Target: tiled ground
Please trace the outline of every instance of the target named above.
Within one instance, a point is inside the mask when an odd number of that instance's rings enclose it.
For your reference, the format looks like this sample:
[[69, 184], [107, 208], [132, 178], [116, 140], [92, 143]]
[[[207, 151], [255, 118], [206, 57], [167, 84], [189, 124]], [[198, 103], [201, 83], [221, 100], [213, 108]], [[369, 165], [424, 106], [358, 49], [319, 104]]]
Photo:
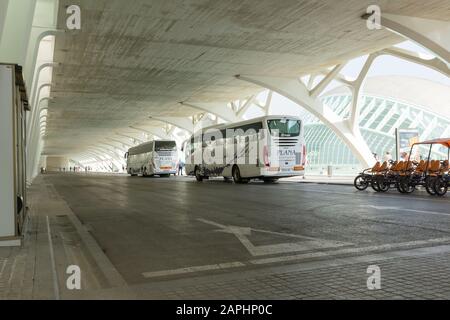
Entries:
[[191, 284], [184, 284], [175, 289], [160, 289], [160, 291], [145, 295], [146, 298], [163, 299], [450, 299], [450, 253], [440, 254], [441, 255], [400, 258], [370, 262], [380, 267], [381, 273], [381, 290], [368, 290], [367, 285], [367, 280], [370, 275], [366, 273], [368, 264], [364, 263], [347, 264], [339, 266], [319, 268], [310, 270], [296, 271], [259, 276], [243, 279], [220, 281], [211, 281], [206, 284], [196, 284], [194, 279]]

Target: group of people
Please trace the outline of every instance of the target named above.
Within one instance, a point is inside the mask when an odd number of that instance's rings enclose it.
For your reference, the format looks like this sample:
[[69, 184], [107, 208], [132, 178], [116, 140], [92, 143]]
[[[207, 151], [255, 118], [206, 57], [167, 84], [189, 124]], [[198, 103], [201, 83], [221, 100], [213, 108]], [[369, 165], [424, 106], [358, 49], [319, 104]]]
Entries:
[[[75, 166], [73, 167], [69, 167], [69, 171], [72, 172], [78, 172], [82, 170], [82, 168]], [[85, 172], [92, 171], [92, 168], [88, 166], [84, 168]], [[66, 167], [62, 167], [62, 169], [60, 166], [59, 171], [62, 172], [66, 172], [67, 168]]]
[[[386, 151], [386, 153], [384, 155], [382, 160], [388, 162], [392, 160], [392, 155], [390, 151]], [[373, 155], [376, 161], [380, 161], [381, 160], [378, 155], [377, 153], [373, 153]]]

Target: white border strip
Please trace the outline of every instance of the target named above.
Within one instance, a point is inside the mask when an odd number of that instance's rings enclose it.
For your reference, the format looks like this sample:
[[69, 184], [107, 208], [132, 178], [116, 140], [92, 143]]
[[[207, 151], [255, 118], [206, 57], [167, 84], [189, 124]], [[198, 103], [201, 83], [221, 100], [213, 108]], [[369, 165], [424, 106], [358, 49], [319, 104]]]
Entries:
[[51, 233], [50, 225], [48, 216], [46, 216], [47, 231], [48, 237], [50, 256], [52, 268], [53, 280], [54, 291], [55, 297], [56, 300], [60, 300], [60, 294], [59, 289], [58, 278], [56, 268], [56, 264], [54, 256], [54, 252], [52, 240]]

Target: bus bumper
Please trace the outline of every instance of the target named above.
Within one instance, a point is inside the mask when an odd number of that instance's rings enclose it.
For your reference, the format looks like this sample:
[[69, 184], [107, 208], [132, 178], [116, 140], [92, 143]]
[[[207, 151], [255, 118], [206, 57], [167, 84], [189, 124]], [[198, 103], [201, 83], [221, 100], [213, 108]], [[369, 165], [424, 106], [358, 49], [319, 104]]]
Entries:
[[154, 174], [156, 175], [160, 175], [175, 174], [177, 173], [176, 170], [158, 170], [160, 171], [155, 171]]
[[280, 178], [285, 177], [300, 176], [304, 176], [305, 172], [305, 170], [302, 166], [301, 168], [290, 169], [276, 168], [263, 168], [261, 171], [261, 175], [265, 177], [275, 177]]

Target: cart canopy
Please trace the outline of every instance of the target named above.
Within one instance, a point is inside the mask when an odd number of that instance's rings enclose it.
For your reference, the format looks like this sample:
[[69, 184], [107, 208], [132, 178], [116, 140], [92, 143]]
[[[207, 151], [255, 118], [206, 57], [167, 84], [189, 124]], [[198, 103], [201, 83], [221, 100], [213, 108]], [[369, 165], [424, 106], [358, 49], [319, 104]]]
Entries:
[[448, 148], [450, 148], [450, 138], [442, 138], [438, 139], [430, 140], [416, 143], [414, 143], [418, 145], [422, 145], [429, 144], [427, 145], [434, 144], [440, 144], [447, 147]]

